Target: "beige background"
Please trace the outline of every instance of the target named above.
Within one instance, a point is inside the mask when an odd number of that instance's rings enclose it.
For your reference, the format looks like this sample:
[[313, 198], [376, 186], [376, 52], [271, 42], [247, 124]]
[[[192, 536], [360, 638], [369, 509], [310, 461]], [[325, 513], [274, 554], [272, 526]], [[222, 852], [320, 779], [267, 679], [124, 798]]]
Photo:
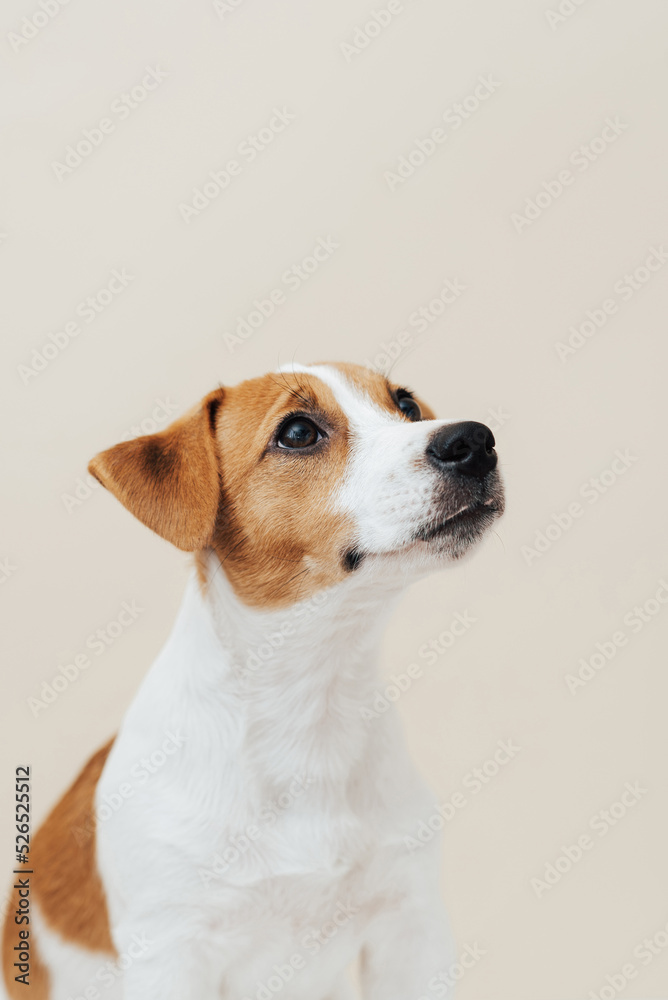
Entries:
[[[441, 803], [507, 738], [523, 749], [447, 826], [444, 889], [459, 943], [478, 943], [487, 953], [461, 982], [460, 1000], [578, 1000], [596, 992], [629, 960], [640, 970], [623, 997], [668, 997], [668, 948], [643, 967], [632, 949], [667, 925], [666, 667], [660, 651], [668, 617], [666, 605], [634, 636], [622, 618], [652, 597], [668, 570], [665, 552], [665, 416], [658, 403], [664, 380], [667, 265], [625, 301], [613, 287], [668, 238], [666, 110], [668, 9], [664, 1], [562, 0], [563, 21], [546, 17], [557, 2], [410, 0], [363, 50], [347, 57], [342, 46], [387, 2], [238, 0], [218, 10], [208, 1], [70, 3], [15, 52], [9, 35], [40, 8], [27, 0], [6, 0], [2, 13], [4, 113], [0, 258], [5, 355], [2, 377], [5, 500], [0, 556], [10, 562], [0, 587], [6, 655], [2, 699], [3, 775], [0, 779], [3, 857], [12, 862], [12, 783], [16, 764], [32, 764], [35, 813], [41, 818], [90, 752], [112, 733], [171, 625], [190, 560], [147, 532], [101, 489], [66, 509], [90, 456], [150, 418], [158, 399], [183, 410], [220, 381], [230, 384], [290, 360], [372, 359], [451, 278], [467, 289], [399, 358], [394, 372], [444, 414], [496, 422], [489, 409], [505, 414], [497, 438], [508, 487], [508, 514], [473, 562], [422, 583], [408, 594], [385, 643], [387, 676], [420, 661], [425, 674], [398, 702], [414, 754]], [[530, 882], [588, 827], [591, 816], [620, 797], [626, 782], [640, 781], [647, 793], [556, 886], [538, 898]], [[274, 107], [289, 109], [295, 120], [189, 225], [178, 210], [247, 137], [269, 124]], [[327, 235], [341, 246], [245, 343], [231, 353], [222, 337]], [[132, 599], [145, 609], [134, 624], [45, 710], [34, 716], [27, 701]], [[126, 289], [26, 385], [19, 368], [77, 313], [77, 305], [124, 267], [134, 278]], [[521, 233], [510, 219], [616, 117], [626, 128], [572, 183]], [[611, 296], [619, 309], [576, 353], [561, 362], [554, 345]], [[630, 641], [575, 695], [564, 678], [622, 627]], [[448, 138], [393, 192], [384, 175], [437, 125]], [[106, 116], [116, 128], [76, 169], [59, 181], [52, 165]], [[529, 566], [521, 549], [575, 501], [585, 512]], [[477, 622], [432, 667], [418, 654], [460, 611]], [[140, 83], [149, 66], [169, 75], [124, 121], [109, 111], [116, 97]], [[442, 121], [443, 112], [472, 93], [481, 75], [500, 84], [459, 129]], [[579, 494], [584, 484], [610, 466], [619, 448], [636, 459], [593, 505]]]

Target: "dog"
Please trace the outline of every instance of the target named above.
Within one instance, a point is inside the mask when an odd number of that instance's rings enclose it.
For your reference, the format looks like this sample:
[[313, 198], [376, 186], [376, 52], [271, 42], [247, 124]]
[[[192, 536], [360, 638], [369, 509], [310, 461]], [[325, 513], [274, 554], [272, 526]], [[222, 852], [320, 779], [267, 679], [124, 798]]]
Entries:
[[357, 995], [347, 974], [355, 962], [364, 1000], [416, 1000], [438, 986], [455, 955], [439, 885], [440, 844], [437, 837], [416, 851], [405, 843], [434, 802], [408, 760], [394, 709], [376, 713], [378, 643], [405, 585], [466, 556], [504, 510], [503, 489], [492, 432], [483, 423], [439, 419], [418, 396], [371, 369], [341, 362], [290, 367], [214, 391], [165, 430], [116, 445], [93, 458], [89, 470], [141, 522], [180, 549], [195, 553], [195, 565], [173, 631], [143, 682], [114, 739], [94, 755], [35, 835], [31, 849], [32, 891], [29, 931], [30, 991], [17, 981], [18, 929], [11, 906], [4, 932], [4, 974], [8, 996], [55, 1000], [272, 1000], [342, 1000]]

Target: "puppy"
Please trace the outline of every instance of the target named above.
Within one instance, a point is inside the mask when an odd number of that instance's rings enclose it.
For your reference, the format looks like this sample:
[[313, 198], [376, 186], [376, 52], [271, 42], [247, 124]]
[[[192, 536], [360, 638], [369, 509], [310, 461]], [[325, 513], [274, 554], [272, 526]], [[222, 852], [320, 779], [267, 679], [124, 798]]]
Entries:
[[[503, 494], [492, 432], [481, 423], [438, 420], [423, 401], [378, 373], [356, 365], [335, 363], [292, 367], [213, 392], [165, 431], [118, 444], [94, 458], [89, 471], [143, 523], [179, 548], [196, 553], [196, 566], [171, 635], [143, 682], [115, 738], [92, 758], [34, 837], [29, 866], [34, 870], [30, 931], [30, 993], [37, 1000], [214, 1000], [342, 1000], [353, 995], [346, 971], [357, 960], [365, 1000], [418, 1000], [454, 959], [439, 887], [439, 840], [412, 851], [405, 845], [416, 825], [433, 807], [404, 750], [395, 712], [373, 712], [380, 636], [406, 584], [464, 557], [503, 511]], [[18, 933], [12, 907], [5, 926], [4, 971], [9, 997], [25, 997], [14, 966]]]

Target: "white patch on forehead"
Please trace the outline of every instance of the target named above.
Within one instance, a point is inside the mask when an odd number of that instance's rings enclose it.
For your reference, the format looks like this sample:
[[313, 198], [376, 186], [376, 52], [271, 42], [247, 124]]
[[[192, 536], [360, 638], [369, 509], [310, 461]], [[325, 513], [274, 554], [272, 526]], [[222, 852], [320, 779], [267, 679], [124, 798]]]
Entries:
[[332, 501], [336, 508], [350, 517], [356, 523], [356, 542], [362, 549], [375, 552], [391, 551], [404, 544], [429, 517], [432, 509], [437, 477], [426, 459], [427, 441], [437, 426], [448, 421], [410, 422], [398, 412], [382, 408], [366, 393], [347, 379], [343, 373], [327, 365], [286, 365], [280, 371], [307, 374], [319, 379], [329, 387], [347, 418], [351, 435], [351, 451], [343, 480], [333, 492]]
[[366, 393], [347, 379], [340, 371], [327, 365], [315, 365], [307, 366], [291, 364], [278, 369], [283, 373], [298, 373], [307, 374], [319, 379], [330, 388], [336, 400], [348, 419], [349, 426], [354, 433], [375, 426], [380, 426], [396, 422], [405, 423], [399, 413], [395, 414], [381, 407]]

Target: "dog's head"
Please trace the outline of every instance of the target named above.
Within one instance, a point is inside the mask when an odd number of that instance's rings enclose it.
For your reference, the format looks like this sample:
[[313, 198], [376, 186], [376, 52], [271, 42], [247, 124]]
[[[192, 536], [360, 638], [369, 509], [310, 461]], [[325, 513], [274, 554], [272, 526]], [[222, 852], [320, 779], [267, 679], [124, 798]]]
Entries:
[[145, 524], [181, 549], [193, 551], [214, 548], [237, 595], [247, 604], [269, 608], [289, 605], [360, 573], [405, 578], [462, 557], [503, 511], [503, 492], [491, 430], [479, 423], [436, 419], [430, 408], [412, 393], [370, 369], [350, 364], [299, 365], [209, 393], [196, 408], [161, 432], [121, 443], [96, 456], [88, 466], [93, 475]]

